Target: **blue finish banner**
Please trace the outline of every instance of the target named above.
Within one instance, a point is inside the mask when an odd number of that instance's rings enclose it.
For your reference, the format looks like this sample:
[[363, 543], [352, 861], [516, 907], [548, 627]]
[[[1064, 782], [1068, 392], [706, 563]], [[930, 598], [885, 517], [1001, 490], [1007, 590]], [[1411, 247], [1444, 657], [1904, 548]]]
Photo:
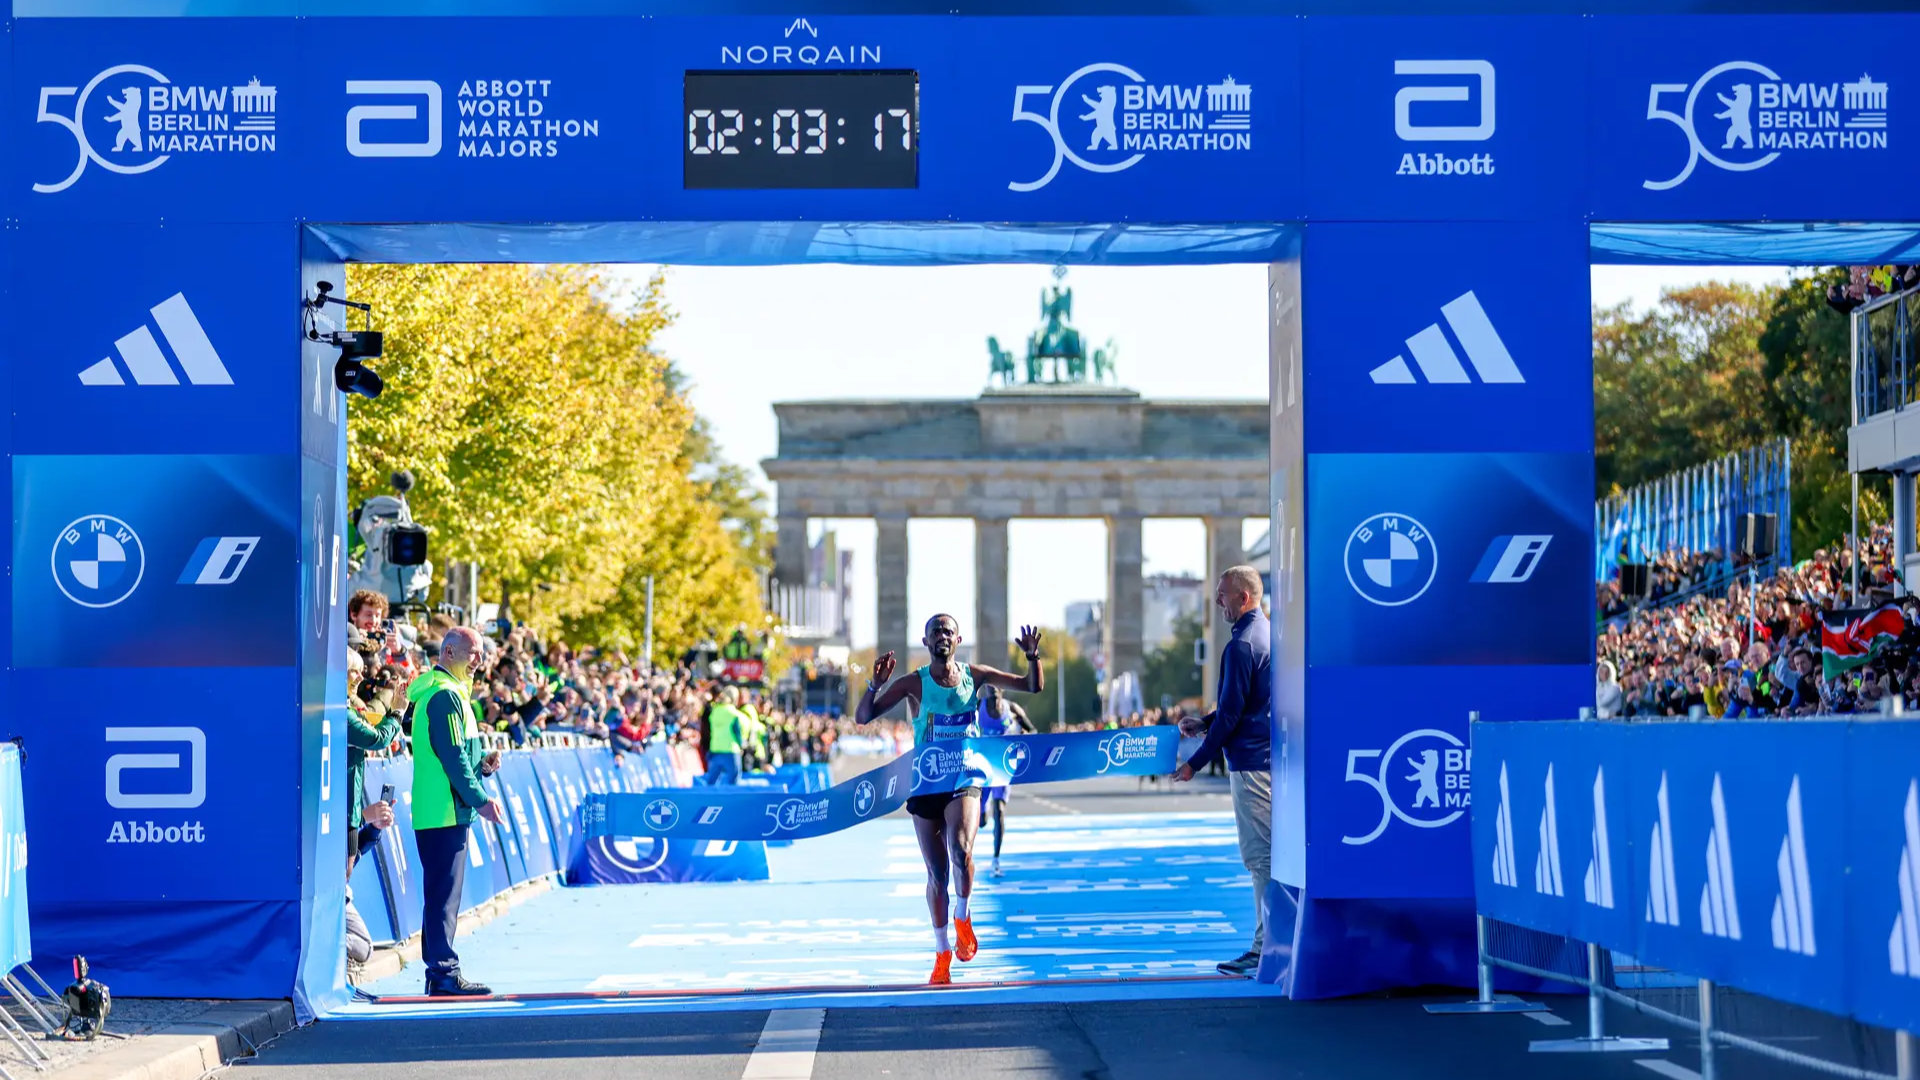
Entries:
[[1473, 726], [1474, 880], [1479, 911], [1503, 921], [1627, 951], [1649, 963], [1818, 1009], [1902, 1029], [1920, 1024], [1920, 890], [1915, 884], [1920, 855], [1920, 721], [1802, 721], [1695, 723], [1604, 722], [1482, 723]]
[[1102, 775], [1153, 775], [1172, 771], [1180, 736], [1175, 727], [1148, 727], [1096, 732], [944, 740], [919, 746], [884, 765], [812, 796], [776, 791], [718, 791], [696, 787], [636, 794], [589, 795], [582, 812], [587, 837], [665, 837], [725, 840], [801, 839], [828, 834], [892, 812], [914, 796], [950, 792], [960, 788], [1073, 780]]

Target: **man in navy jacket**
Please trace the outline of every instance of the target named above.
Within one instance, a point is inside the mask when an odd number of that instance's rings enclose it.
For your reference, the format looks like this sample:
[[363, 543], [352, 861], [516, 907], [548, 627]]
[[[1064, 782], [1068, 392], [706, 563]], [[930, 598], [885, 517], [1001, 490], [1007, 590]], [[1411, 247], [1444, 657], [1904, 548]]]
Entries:
[[1256, 570], [1244, 565], [1226, 569], [1216, 587], [1216, 603], [1232, 627], [1231, 638], [1221, 653], [1216, 710], [1204, 717], [1182, 719], [1181, 728], [1188, 735], [1206, 732], [1201, 747], [1175, 771], [1174, 780], [1185, 782], [1223, 753], [1227, 761], [1241, 857], [1251, 875], [1255, 898], [1256, 927], [1250, 951], [1217, 966], [1222, 973], [1250, 976], [1257, 970], [1266, 935], [1266, 893], [1271, 861], [1271, 676], [1270, 623], [1260, 608], [1262, 585]]

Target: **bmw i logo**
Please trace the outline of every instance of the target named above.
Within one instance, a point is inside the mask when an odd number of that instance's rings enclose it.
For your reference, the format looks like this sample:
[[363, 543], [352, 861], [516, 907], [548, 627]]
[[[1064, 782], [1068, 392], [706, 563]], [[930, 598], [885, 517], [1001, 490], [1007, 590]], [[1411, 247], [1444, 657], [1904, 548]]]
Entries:
[[1360, 596], [1376, 605], [1394, 607], [1409, 603], [1423, 595], [1435, 579], [1438, 563], [1433, 537], [1419, 522], [1403, 514], [1383, 513], [1367, 518], [1354, 529], [1347, 542], [1345, 552], [1345, 570], [1348, 581]]
[[89, 515], [77, 519], [60, 532], [52, 551], [52, 572], [56, 584], [67, 598], [84, 607], [105, 608], [114, 606], [128, 598], [137, 588], [144, 575], [144, 548], [137, 534], [123, 520], [107, 515]]

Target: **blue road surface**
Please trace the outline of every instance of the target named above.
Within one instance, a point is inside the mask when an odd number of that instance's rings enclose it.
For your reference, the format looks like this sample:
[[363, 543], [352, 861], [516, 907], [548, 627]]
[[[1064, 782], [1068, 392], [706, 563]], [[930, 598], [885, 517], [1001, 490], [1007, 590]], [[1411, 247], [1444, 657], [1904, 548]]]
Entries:
[[[622, 995], [611, 999], [356, 1004], [335, 1016], [356, 1019], [644, 1008], [715, 1009], [770, 1007], [768, 996], [714, 992], [805, 990], [774, 995], [785, 1006], [801, 998], [829, 998], [835, 1007], [954, 1003], [950, 996], [901, 991], [924, 984], [934, 955], [925, 901], [925, 872], [909, 821], [899, 814], [852, 830], [769, 850], [770, 882], [611, 886], [563, 889], [535, 898], [459, 942], [465, 971], [504, 995]], [[982, 834], [972, 912], [982, 950], [972, 962], [954, 964], [954, 980], [982, 1001], [1274, 995], [1272, 987], [1216, 975], [1214, 965], [1247, 949], [1252, 930], [1252, 892], [1239, 858], [1230, 813], [1210, 812], [1021, 816], [1010, 823], [1001, 879], [988, 877], [990, 834]], [[374, 995], [414, 996], [422, 990], [418, 967], [366, 987]]]

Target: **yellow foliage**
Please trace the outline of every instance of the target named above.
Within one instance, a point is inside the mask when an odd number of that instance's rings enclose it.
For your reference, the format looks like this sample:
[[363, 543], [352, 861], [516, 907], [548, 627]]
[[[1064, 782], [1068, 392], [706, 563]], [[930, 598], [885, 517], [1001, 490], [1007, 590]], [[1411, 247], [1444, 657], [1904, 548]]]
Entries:
[[417, 479], [409, 500], [416, 519], [431, 528], [434, 561], [473, 560], [481, 564], [486, 599], [512, 598], [516, 618], [579, 642], [638, 650], [643, 635], [646, 576], [655, 576], [656, 659], [671, 658], [702, 635], [704, 626], [763, 619], [752, 562], [691, 475], [684, 448], [696, 418], [688, 401], [669, 384], [667, 360], [650, 350], [652, 339], [669, 321], [658, 278], [625, 297], [587, 267], [505, 265], [354, 266], [349, 295], [370, 303], [387, 338], [380, 369], [388, 389], [378, 400], [350, 399], [348, 478], [352, 502], [387, 491], [391, 472], [409, 468]]

